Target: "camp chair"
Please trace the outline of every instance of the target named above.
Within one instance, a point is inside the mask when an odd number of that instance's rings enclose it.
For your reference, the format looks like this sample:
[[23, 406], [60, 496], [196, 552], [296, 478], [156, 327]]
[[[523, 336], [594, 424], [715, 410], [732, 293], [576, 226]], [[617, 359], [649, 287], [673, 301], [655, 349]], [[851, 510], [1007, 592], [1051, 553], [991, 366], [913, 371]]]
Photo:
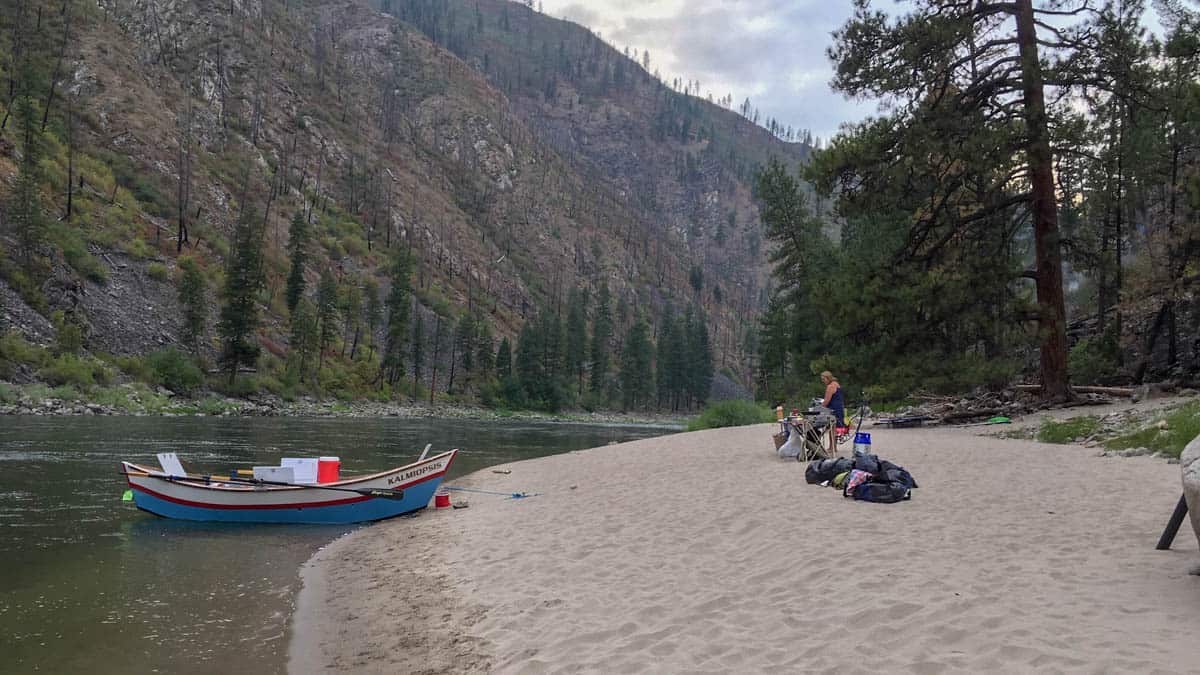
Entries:
[[836, 439], [833, 423], [818, 427], [814, 420], [804, 416], [790, 418], [784, 423], [788, 425], [789, 432], [787, 442], [777, 450], [781, 456], [788, 457], [795, 456], [798, 461], [810, 461], [832, 457], [837, 455]]

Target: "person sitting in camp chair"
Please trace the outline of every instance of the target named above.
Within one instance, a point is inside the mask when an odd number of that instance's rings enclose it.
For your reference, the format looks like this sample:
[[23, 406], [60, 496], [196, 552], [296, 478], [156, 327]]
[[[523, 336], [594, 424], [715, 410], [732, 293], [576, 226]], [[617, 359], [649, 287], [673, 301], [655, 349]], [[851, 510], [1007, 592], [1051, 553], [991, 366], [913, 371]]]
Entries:
[[836, 420], [836, 431], [839, 438], [847, 436], [849, 432], [845, 419], [845, 407], [843, 393], [840, 384], [830, 371], [826, 370], [820, 374], [820, 378], [826, 389], [821, 405], [831, 410]]

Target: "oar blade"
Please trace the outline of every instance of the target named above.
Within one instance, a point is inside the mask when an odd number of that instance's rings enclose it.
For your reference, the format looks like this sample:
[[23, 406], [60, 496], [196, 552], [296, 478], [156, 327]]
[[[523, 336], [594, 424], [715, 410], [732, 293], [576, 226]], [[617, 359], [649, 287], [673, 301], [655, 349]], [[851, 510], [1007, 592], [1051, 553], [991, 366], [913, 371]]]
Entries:
[[404, 495], [403, 490], [369, 489], [362, 489], [356, 491], [366, 496], [378, 498], [393, 499], [402, 499]]

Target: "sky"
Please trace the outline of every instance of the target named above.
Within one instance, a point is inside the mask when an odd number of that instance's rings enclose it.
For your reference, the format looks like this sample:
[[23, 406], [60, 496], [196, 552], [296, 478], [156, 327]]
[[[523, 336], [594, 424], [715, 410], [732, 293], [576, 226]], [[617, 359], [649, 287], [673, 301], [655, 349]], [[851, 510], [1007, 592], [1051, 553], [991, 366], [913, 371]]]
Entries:
[[875, 103], [850, 101], [827, 86], [833, 71], [824, 51], [831, 41], [830, 33], [844, 23], [852, 13], [850, 1], [811, 0], [542, 0], [543, 11], [548, 15], [573, 21], [599, 32], [606, 41], [620, 49], [650, 50], [651, 71], [660, 70], [666, 82], [675, 77], [700, 81], [702, 96], [711, 92], [714, 100], [732, 93], [736, 109], [748, 96], [763, 118], [774, 117], [783, 124], [808, 129], [823, 139], [831, 138], [842, 121], [860, 120], [876, 110]]
[[[660, 70], [667, 83], [676, 77], [700, 81], [702, 97], [710, 92], [715, 100], [732, 93], [735, 110], [748, 96], [763, 118], [774, 117], [785, 125], [807, 129], [822, 140], [832, 138], [842, 122], [859, 121], [877, 111], [877, 102], [849, 100], [829, 87], [833, 69], [825, 51], [832, 42], [831, 33], [843, 25], [853, 12], [850, 0], [542, 0], [542, 10], [549, 16], [570, 20], [590, 28], [619, 49], [629, 48], [650, 51], [651, 71]], [[886, 0], [872, 4], [888, 10], [896, 5]]]

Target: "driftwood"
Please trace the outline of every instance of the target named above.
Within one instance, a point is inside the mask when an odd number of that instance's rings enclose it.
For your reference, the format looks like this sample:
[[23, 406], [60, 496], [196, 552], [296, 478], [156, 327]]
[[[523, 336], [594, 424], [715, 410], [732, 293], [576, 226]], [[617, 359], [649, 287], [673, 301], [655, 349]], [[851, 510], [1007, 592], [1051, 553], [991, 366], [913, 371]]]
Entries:
[[1001, 415], [1007, 411], [1003, 408], [992, 408], [986, 409], [965, 410], [960, 412], [955, 412], [941, 417], [941, 423], [951, 423], [959, 420], [983, 417], [991, 417]]
[[[1128, 398], [1132, 397], [1135, 389], [1116, 387], [1090, 386], [1073, 386], [1072, 391], [1079, 393], [1088, 393], [1105, 395], [1117, 397]], [[1014, 388], [1019, 391], [1032, 392], [1037, 392], [1041, 390], [1041, 385], [1016, 385]]]

